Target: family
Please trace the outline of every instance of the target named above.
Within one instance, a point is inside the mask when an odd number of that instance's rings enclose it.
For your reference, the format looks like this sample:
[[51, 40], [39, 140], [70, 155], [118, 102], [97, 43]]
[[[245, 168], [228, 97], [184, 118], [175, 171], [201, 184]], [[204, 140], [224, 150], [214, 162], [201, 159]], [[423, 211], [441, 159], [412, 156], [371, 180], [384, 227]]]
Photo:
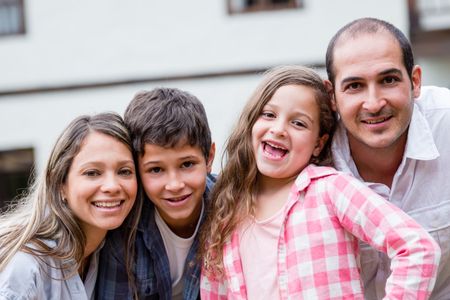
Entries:
[[79, 116], [67, 126], [56, 141], [43, 173], [35, 179], [27, 194], [0, 216], [0, 299], [370, 299], [450, 299], [450, 164], [447, 127], [450, 129], [450, 89], [421, 85], [422, 69], [415, 64], [410, 42], [400, 30], [388, 22], [372, 18], [360, 18], [342, 27], [329, 42], [326, 55], [327, 80], [308, 67], [289, 65], [272, 68], [266, 72], [243, 109], [227, 140], [221, 172], [216, 175], [211, 173], [215, 152], [205, 110], [198, 98], [188, 92], [173, 88], [158, 88], [137, 93], [127, 107], [123, 117], [113, 112]]

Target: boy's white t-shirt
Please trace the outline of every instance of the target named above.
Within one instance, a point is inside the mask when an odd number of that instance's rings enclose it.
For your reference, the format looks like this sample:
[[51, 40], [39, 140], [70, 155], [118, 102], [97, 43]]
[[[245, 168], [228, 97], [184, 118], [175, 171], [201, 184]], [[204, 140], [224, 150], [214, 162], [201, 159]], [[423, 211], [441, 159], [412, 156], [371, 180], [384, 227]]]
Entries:
[[173, 233], [166, 223], [161, 217], [156, 208], [155, 211], [155, 221], [162, 237], [169, 262], [172, 287], [172, 299], [174, 300], [183, 299], [183, 281], [182, 279], [187, 256], [199, 228], [200, 220], [202, 219], [204, 208], [203, 201], [202, 203], [201, 213], [194, 232], [192, 236], [188, 238], [182, 238]]

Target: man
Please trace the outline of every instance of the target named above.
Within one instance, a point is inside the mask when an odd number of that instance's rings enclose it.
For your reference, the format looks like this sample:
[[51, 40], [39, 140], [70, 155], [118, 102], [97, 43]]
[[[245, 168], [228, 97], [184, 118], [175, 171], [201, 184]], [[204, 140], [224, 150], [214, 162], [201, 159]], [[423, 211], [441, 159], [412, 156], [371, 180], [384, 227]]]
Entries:
[[[353, 21], [339, 30], [329, 43], [326, 56], [326, 64], [328, 76], [333, 86], [333, 105], [340, 118], [338, 129], [334, 137], [332, 149], [336, 168], [351, 173], [387, 199], [405, 211], [427, 229], [440, 245], [442, 254], [438, 275], [431, 299], [450, 299], [450, 147], [448, 143], [450, 124], [450, 90], [434, 87], [421, 87], [421, 67], [415, 64], [410, 43], [401, 31], [389, 23], [376, 19], [364, 18]], [[361, 245], [361, 269], [366, 299], [381, 299], [384, 295], [386, 279], [391, 271], [388, 257], [365, 245]]]

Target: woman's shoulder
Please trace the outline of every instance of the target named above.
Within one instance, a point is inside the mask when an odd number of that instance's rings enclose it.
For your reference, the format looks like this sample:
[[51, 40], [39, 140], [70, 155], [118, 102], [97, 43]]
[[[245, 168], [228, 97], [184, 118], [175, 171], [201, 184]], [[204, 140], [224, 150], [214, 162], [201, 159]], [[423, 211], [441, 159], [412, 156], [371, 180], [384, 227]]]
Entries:
[[31, 295], [35, 294], [39, 288], [41, 275], [40, 264], [37, 257], [29, 253], [18, 251], [12, 258], [8, 264], [0, 274], [0, 298], [4, 297], [7, 299], [16, 299], [21, 298], [21, 295]]

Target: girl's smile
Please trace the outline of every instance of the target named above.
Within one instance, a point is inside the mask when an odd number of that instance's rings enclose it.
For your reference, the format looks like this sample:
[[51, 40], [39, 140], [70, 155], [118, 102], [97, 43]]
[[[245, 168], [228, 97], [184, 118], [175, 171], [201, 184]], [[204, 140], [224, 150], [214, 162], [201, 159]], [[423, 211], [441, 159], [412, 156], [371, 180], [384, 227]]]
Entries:
[[319, 138], [319, 108], [316, 99], [314, 90], [308, 87], [299, 85], [286, 85], [279, 88], [264, 107], [259, 117], [253, 126], [252, 131], [252, 143], [258, 169], [261, 175], [276, 179], [283, 179], [294, 177], [305, 167], [309, 164], [311, 157], [319, 155], [322, 148], [326, 140], [324, 137]]

